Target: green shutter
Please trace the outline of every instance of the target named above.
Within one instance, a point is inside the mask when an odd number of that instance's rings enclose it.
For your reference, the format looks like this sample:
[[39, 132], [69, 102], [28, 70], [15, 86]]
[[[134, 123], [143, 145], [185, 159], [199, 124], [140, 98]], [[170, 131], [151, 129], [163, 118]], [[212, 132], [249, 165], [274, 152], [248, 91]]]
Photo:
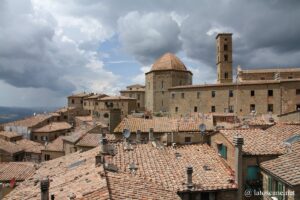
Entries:
[[227, 159], [227, 148], [224, 144], [223, 147], [224, 151], [223, 158], [226, 159]]
[[272, 192], [272, 177], [268, 176], [268, 191], [271, 192]]
[[[279, 192], [284, 192], [284, 187], [283, 183], [279, 182], [278, 183], [278, 187], [277, 185], [278, 191]], [[278, 200], [283, 200], [283, 198], [284, 200], [283, 195], [278, 195], [277, 198], [278, 196]]]

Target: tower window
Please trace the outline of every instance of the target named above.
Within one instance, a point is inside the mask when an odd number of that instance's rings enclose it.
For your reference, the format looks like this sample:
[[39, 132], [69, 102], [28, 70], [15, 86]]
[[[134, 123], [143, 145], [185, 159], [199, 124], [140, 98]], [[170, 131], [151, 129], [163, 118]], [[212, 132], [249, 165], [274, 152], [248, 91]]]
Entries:
[[251, 96], [255, 96], [255, 91], [253, 90], [251, 90], [250, 93]]
[[255, 111], [255, 104], [250, 104], [250, 112]]
[[225, 72], [224, 75], [225, 79], [228, 79], [228, 72]]
[[267, 112], [268, 111], [269, 112], [273, 112], [273, 104], [268, 104]]
[[178, 110], [178, 107], [175, 107], [175, 111], [177, 114]]
[[234, 112], [234, 108], [233, 105], [230, 105], [229, 108], [229, 113], [233, 113]]
[[172, 93], [172, 99], [176, 98], [175, 97], [175, 93]]
[[71, 102], [73, 105], [75, 103], [74, 99], [72, 99]]
[[224, 44], [224, 51], [228, 51], [228, 45], [226, 44]]
[[224, 55], [224, 61], [228, 61], [228, 55]]
[[233, 90], [229, 90], [229, 97], [233, 97]]
[[213, 98], [216, 96], [216, 92], [214, 91], [213, 92], [212, 90], [211, 95]]
[[198, 110], [196, 105], [194, 108], [194, 112], [197, 112]]
[[296, 106], [296, 110], [299, 111], [300, 109], [300, 104], [297, 104]]
[[268, 90], [268, 96], [273, 96], [273, 90]]
[[163, 90], [164, 86], [164, 81], [162, 81], [161, 83], [161, 87]]
[[184, 99], [184, 93], [181, 93], [181, 98]]
[[296, 89], [296, 95], [300, 95], [300, 89]]
[[216, 112], [216, 110], [215, 106], [211, 106], [211, 112]]

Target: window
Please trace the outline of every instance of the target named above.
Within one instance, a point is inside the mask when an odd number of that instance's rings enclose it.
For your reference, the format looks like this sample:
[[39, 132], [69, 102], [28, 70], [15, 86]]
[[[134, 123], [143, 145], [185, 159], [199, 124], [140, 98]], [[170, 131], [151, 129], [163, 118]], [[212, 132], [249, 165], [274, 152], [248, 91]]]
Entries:
[[41, 136], [41, 140], [44, 141], [48, 141], [48, 137], [46, 136]]
[[296, 89], [296, 95], [300, 95], [300, 89]]
[[246, 180], [251, 180], [249, 181], [258, 180], [259, 176], [259, 167], [257, 166], [248, 166], [247, 169], [247, 175]]
[[268, 96], [273, 96], [273, 90], [268, 90]]
[[161, 102], [162, 107], [164, 103], [163, 104], [163, 99]]
[[231, 90], [229, 90], [229, 97], [233, 97], [233, 91]]
[[[86, 106], [86, 102], [84, 102], [84, 106]], [[90, 105], [90, 102], [89, 103]]]
[[194, 112], [197, 112], [197, 106], [194, 107]]
[[288, 79], [293, 79], [293, 77], [291, 76], [289, 76]]
[[197, 99], [201, 98], [200, 97], [200, 92], [197, 92]]
[[255, 111], [255, 104], [250, 104], [250, 112]]
[[297, 103], [296, 108], [297, 111], [300, 110], [300, 104], [298, 104]]
[[250, 93], [251, 96], [255, 96], [255, 91], [253, 90], [251, 90]]
[[268, 104], [267, 112], [268, 111], [269, 112], [273, 112], [273, 104]]
[[178, 110], [178, 107], [175, 107], [175, 111], [177, 114]]
[[185, 137], [185, 143], [191, 143], [191, 137]]
[[74, 99], [71, 99], [71, 103], [74, 104], [75, 103]]
[[164, 86], [164, 81], [161, 81], [161, 87], [163, 90]]
[[261, 77], [261, 80], [265, 80], [265, 78], [263, 77]]
[[273, 180], [272, 182], [272, 177], [268, 176], [268, 192], [272, 192], [273, 190], [272, 184]]
[[224, 44], [224, 51], [228, 51], [228, 45], [226, 44]]
[[140, 103], [137, 103], [137, 107], [140, 108]]
[[175, 93], [170, 94], [172, 95], [172, 99], [176, 98], [175, 97]]
[[45, 162], [46, 161], [50, 160], [50, 155], [49, 154], [45, 154], [44, 157]]
[[228, 55], [224, 55], [224, 61], [228, 61]]
[[140, 100], [140, 94], [137, 94], [137, 99]]
[[224, 74], [224, 78], [227, 79], [228, 79], [228, 72], [225, 72]]
[[216, 96], [216, 92], [214, 91], [213, 92], [212, 90], [211, 95], [213, 98]]
[[184, 99], [184, 93], [181, 93], [181, 98]]
[[216, 112], [216, 110], [215, 106], [211, 106], [211, 112]]
[[80, 104], [83, 104], [83, 100], [79, 101], [82, 103]]
[[221, 157], [225, 159], [227, 159], [227, 147], [223, 144], [218, 144], [217, 148], [218, 146], [218, 152]]
[[104, 118], [108, 118], [109, 116], [108, 112], [107, 114], [106, 112], [103, 116]]
[[229, 107], [229, 113], [233, 113], [234, 111], [234, 107], [235, 106], [231, 105]]
[[36, 136], [33, 137], [35, 138], [33, 139], [38, 140], [38, 137]]

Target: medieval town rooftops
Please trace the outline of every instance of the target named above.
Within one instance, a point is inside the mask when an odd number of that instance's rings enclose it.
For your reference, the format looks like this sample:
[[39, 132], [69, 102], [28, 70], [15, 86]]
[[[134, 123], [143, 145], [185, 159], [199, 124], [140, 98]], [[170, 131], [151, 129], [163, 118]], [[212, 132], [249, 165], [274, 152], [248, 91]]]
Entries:
[[151, 71], [169, 70], [187, 71], [187, 69], [181, 60], [173, 54], [171, 53], [167, 53], [165, 54], [155, 61], [151, 69]]
[[11, 138], [23, 136], [15, 132], [1, 131], [0, 132], [0, 138], [2, 136], [4, 138]]
[[59, 137], [55, 139], [55, 140], [50, 143], [49, 142], [46, 146], [45, 144], [45, 149], [42, 150], [51, 151], [64, 152], [63, 143], [63, 137], [65, 136], [59, 136]]
[[88, 97], [92, 95], [92, 93], [81, 92], [83, 93], [79, 93], [68, 96], [68, 98], [81, 98]]
[[5, 126], [21, 126], [30, 128], [35, 126], [51, 118], [52, 117], [51, 115], [43, 114], [39, 114], [35, 116], [33, 116], [27, 117], [27, 118], [11, 122], [2, 125]]
[[0, 149], [12, 154], [16, 153], [21, 152], [24, 150], [16, 144], [2, 139], [0, 139]]
[[[132, 131], [133, 132], [137, 132], [135, 131], [140, 130], [142, 132], [149, 132], [149, 129], [152, 128], [154, 129], [154, 132], [163, 132], [161, 133], [168, 132], [178, 131], [180, 132], [199, 131], [199, 126], [202, 122], [201, 119], [194, 118], [182, 119], [171, 118], [163, 117], [153, 117], [152, 119], [136, 118], [132, 117], [130, 118], [124, 118], [120, 124], [115, 128], [114, 132], [118, 133], [123, 132], [124, 129], [128, 129]], [[213, 129], [213, 125], [208, 123], [207, 128], [207, 130], [211, 130]]]
[[30, 153], [34, 153], [39, 154], [41, 153], [41, 150], [45, 149], [44, 145], [40, 144], [41, 143], [36, 142], [26, 139], [22, 139], [17, 141], [16, 140], [16, 144], [26, 152]]
[[227, 139], [229, 142], [233, 144], [233, 140], [234, 136], [238, 134], [242, 135], [244, 139], [243, 152], [244, 154], [249, 155], [277, 155], [282, 154], [282, 152], [277, 144], [275, 140], [271, 135], [267, 134], [264, 130], [260, 129], [230, 129], [226, 130], [220, 130], [220, 133], [224, 135]]
[[[138, 177], [146, 181], [150, 181], [157, 184], [163, 189], [173, 191], [178, 191], [186, 190], [186, 166], [193, 166], [194, 171], [193, 176], [194, 191], [202, 191], [226, 189], [232, 189], [236, 188], [236, 184], [234, 184], [232, 172], [230, 168], [224, 165], [221, 159], [218, 155], [212, 148], [205, 144], [201, 145], [186, 145], [173, 148], [174, 147], [155, 148], [151, 143], [145, 144], [134, 145], [132, 150], [128, 151], [124, 150], [125, 147], [123, 143], [119, 143], [115, 146], [117, 154], [111, 158], [106, 158], [113, 164], [117, 166], [119, 172]], [[135, 172], [133, 175], [127, 165], [134, 163], [137, 167]]]
[[22, 181], [29, 177], [33, 175], [35, 171], [35, 167], [33, 163], [27, 162], [0, 162], [0, 182], [8, 182], [14, 179], [17, 181]]
[[101, 101], [105, 101], [110, 100], [114, 101], [115, 100], [137, 100], [134, 98], [123, 96], [106, 96], [108, 97], [104, 97], [99, 100]]
[[49, 177], [50, 183], [49, 194], [54, 195], [55, 199], [70, 199], [71, 196], [80, 199], [85, 196], [102, 189], [106, 191], [104, 196], [100, 199], [109, 199], [107, 185], [105, 176], [103, 166], [95, 166], [95, 157], [100, 150], [96, 148], [82, 153], [77, 152], [56, 159], [41, 163], [41, 166], [31, 178], [27, 179], [18, 186], [3, 199], [20, 200], [18, 199], [31, 200], [40, 199], [40, 185], [39, 180], [42, 178]]
[[73, 126], [66, 122], [53, 122], [51, 123], [46, 125], [42, 127], [35, 130], [35, 132], [39, 133], [44, 132], [52, 132], [64, 130], [71, 129], [72, 127]]
[[102, 137], [102, 134], [87, 134], [83, 136], [76, 144], [77, 146], [88, 147], [95, 147], [99, 145], [101, 137]]
[[87, 97], [84, 99], [89, 99], [87, 100], [91, 99], [95, 99], [102, 98], [107, 96], [109, 95], [103, 94], [94, 94], [92, 95]]
[[261, 168], [269, 173], [274, 176], [279, 178], [291, 186], [300, 185], [300, 175], [299, 171], [300, 167], [300, 143], [299, 141], [295, 143], [291, 146], [291, 151], [275, 159], [261, 163]]

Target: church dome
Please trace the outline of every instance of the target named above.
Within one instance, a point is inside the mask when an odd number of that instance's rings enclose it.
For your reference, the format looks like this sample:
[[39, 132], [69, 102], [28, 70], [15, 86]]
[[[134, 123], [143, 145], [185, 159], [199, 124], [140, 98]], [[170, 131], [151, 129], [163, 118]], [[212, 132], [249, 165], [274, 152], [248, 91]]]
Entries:
[[158, 59], [156, 60], [151, 69], [151, 71], [166, 70], [172, 70], [187, 71], [187, 70], [185, 66], [181, 60], [173, 54], [171, 53], [166, 53]]

